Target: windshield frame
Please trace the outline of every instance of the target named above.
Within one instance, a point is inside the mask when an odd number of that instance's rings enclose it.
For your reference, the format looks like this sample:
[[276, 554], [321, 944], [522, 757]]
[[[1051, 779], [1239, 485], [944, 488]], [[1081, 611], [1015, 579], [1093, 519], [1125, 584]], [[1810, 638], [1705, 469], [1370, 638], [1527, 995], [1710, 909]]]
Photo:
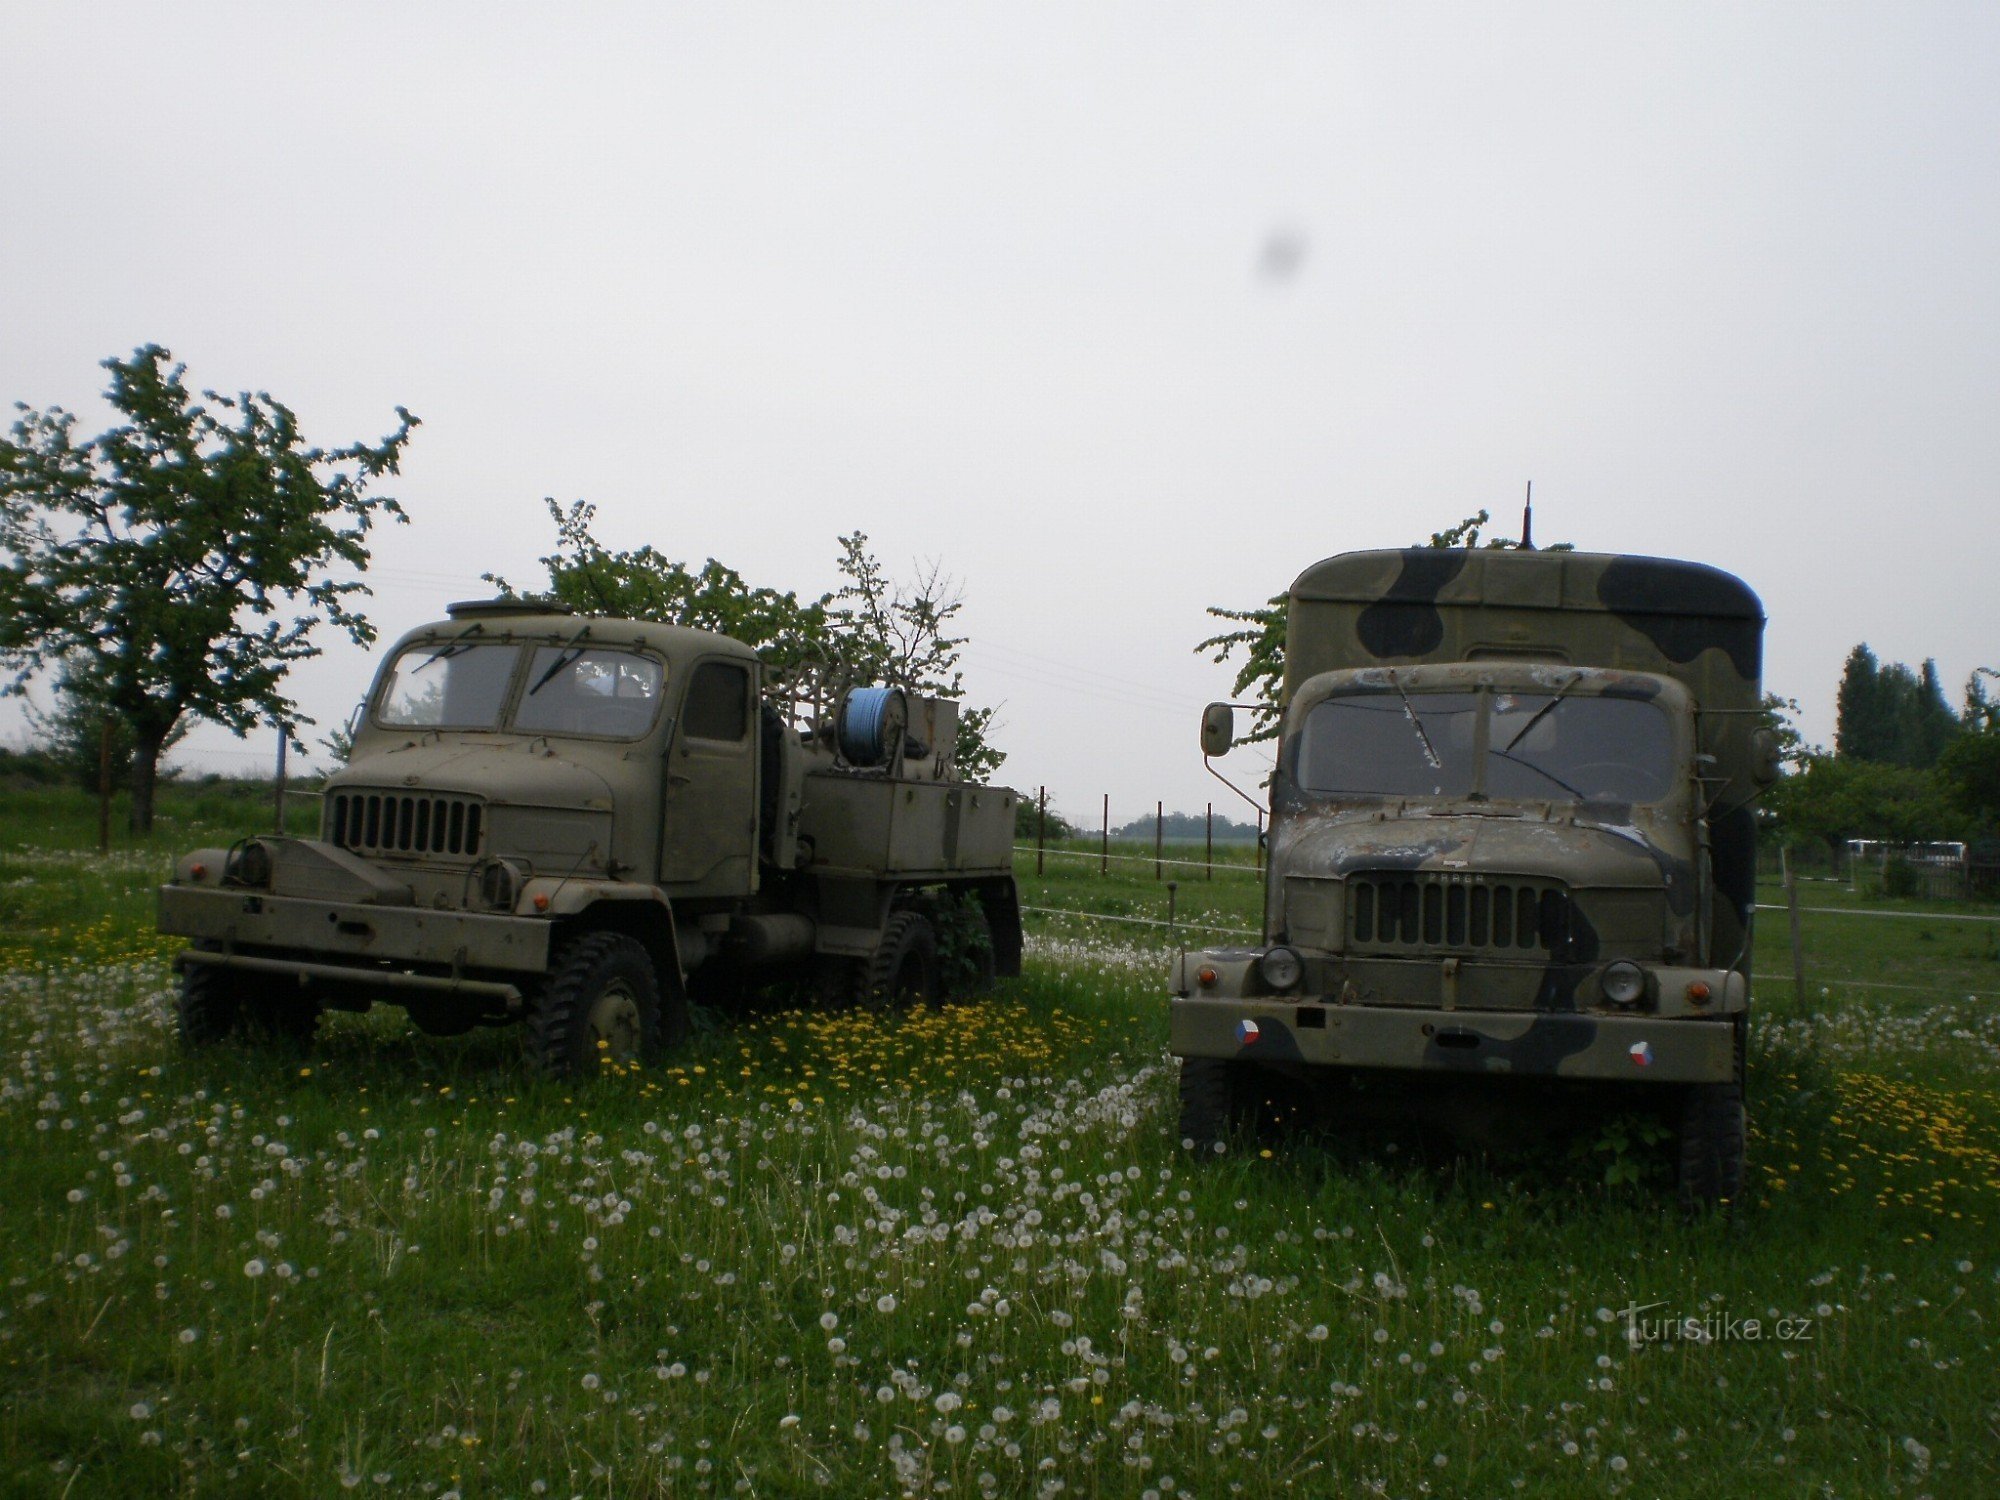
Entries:
[[[671, 656], [645, 642], [593, 642], [586, 637], [551, 635], [486, 637], [468, 632], [450, 636], [426, 636], [404, 642], [381, 668], [370, 692], [368, 722], [375, 728], [393, 734], [450, 733], [557, 739], [604, 743], [634, 743], [658, 731], [675, 674]], [[516, 722], [529, 687], [529, 675], [538, 656], [545, 651], [568, 653], [614, 652], [649, 662], [658, 669], [659, 679], [650, 715], [643, 729], [617, 735], [520, 726]], [[388, 695], [403, 661], [473, 648], [502, 648], [514, 652], [494, 723], [419, 725], [389, 718], [386, 713]]]
[[[1573, 807], [1631, 806], [1656, 809], [1674, 806], [1691, 794], [1695, 732], [1693, 705], [1684, 688], [1670, 679], [1586, 668], [1516, 680], [1513, 674], [1482, 672], [1475, 678], [1419, 668], [1329, 674], [1294, 702], [1288, 716], [1276, 772], [1300, 797], [1319, 802], [1404, 803], [1510, 806], [1549, 804]], [[1444, 791], [1325, 790], [1308, 785], [1300, 773], [1312, 714], [1329, 701], [1378, 696], [1403, 709], [1402, 697], [1419, 706], [1427, 696], [1471, 698], [1478, 709], [1473, 742], [1465, 751], [1473, 759], [1468, 786]], [[1565, 700], [1606, 700], [1648, 703], [1663, 719], [1664, 785], [1656, 796], [1637, 798], [1567, 791], [1549, 769], [1529, 764], [1526, 769], [1547, 784], [1547, 791], [1494, 793], [1492, 757], [1501, 750], [1495, 700], [1508, 697], [1543, 699], [1535, 714], [1557, 713]], [[1632, 677], [1641, 676], [1643, 687], [1634, 687]]]

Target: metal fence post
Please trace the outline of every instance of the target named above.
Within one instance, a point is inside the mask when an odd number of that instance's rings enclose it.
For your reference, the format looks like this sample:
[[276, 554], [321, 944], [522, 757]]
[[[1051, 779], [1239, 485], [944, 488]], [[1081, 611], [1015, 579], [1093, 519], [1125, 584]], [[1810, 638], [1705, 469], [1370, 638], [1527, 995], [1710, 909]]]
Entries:
[[1796, 1006], [1800, 1015], [1809, 1014], [1805, 967], [1796, 874], [1792, 867], [1788, 847], [1781, 845], [1781, 867], [1787, 900], [1789, 933], [1792, 955]]
[[274, 790], [274, 810], [275, 832], [282, 835], [285, 829], [286, 775], [288, 736], [281, 726], [279, 733]]

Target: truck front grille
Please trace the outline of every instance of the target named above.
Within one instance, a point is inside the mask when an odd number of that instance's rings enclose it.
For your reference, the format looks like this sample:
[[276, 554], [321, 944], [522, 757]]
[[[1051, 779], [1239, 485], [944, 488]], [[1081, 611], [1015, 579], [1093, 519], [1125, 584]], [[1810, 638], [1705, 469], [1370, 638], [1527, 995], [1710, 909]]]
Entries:
[[328, 841], [343, 849], [365, 854], [449, 855], [475, 858], [481, 851], [484, 823], [482, 802], [474, 798], [343, 789], [329, 796], [324, 830]]
[[1572, 907], [1568, 891], [1557, 882], [1481, 878], [1427, 873], [1362, 876], [1347, 883], [1351, 941], [1355, 949], [1377, 951], [1416, 948], [1528, 951], [1561, 956], [1569, 947]]

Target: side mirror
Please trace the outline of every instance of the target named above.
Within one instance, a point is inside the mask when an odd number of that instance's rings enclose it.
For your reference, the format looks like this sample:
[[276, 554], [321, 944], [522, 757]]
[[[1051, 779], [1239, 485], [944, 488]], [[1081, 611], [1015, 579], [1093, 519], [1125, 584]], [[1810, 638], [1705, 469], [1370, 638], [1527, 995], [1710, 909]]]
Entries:
[[1781, 769], [1782, 754], [1778, 736], [1773, 730], [1766, 728], [1755, 731], [1752, 737], [1751, 750], [1752, 775], [1759, 785], [1768, 785], [1777, 780]]
[[1234, 711], [1231, 705], [1224, 703], [1211, 703], [1203, 712], [1200, 731], [1200, 742], [1204, 756], [1213, 758], [1222, 756], [1232, 747], [1234, 736]]

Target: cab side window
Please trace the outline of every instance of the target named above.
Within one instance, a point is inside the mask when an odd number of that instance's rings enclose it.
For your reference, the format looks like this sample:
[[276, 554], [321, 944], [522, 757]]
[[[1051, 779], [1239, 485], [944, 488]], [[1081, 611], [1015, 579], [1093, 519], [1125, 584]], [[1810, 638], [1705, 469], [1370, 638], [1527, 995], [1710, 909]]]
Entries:
[[689, 681], [682, 715], [682, 732], [687, 736], [706, 740], [736, 742], [742, 740], [748, 729], [749, 673], [743, 666], [724, 662], [707, 662], [698, 666]]

